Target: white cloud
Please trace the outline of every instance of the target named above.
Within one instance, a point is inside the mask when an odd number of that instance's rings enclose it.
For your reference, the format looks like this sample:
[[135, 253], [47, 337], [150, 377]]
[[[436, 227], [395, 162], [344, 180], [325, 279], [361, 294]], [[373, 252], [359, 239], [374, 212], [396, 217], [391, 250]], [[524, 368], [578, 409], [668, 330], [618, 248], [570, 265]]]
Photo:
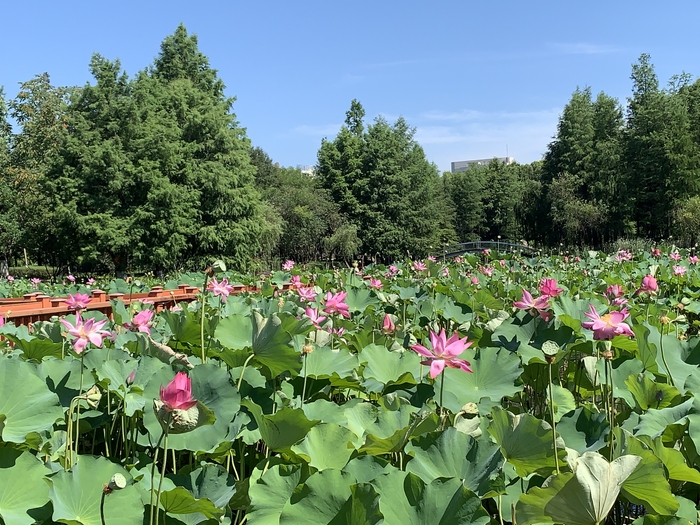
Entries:
[[509, 155], [519, 162], [526, 163], [541, 159], [556, 130], [560, 109], [548, 109], [539, 111], [517, 112], [483, 112], [468, 110], [451, 113], [435, 111], [424, 113], [418, 123], [415, 138], [424, 148], [427, 158], [436, 163], [441, 171], [448, 171], [452, 161], [498, 157]]

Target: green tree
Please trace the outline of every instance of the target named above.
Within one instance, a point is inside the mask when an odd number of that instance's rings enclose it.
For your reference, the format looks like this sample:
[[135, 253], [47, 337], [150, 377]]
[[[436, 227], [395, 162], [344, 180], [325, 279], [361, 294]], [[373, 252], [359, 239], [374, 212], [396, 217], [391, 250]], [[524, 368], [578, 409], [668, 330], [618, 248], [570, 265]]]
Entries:
[[643, 54], [632, 68], [633, 93], [628, 102], [625, 158], [629, 175], [631, 192], [634, 196], [635, 219], [641, 235], [656, 238], [667, 236], [672, 231], [673, 211], [679, 204], [698, 193], [700, 158], [698, 143], [693, 140], [694, 135], [688, 98], [675, 90], [661, 90], [649, 55]]
[[543, 162], [543, 181], [550, 208], [550, 221], [554, 228], [550, 228], [549, 242], [596, 245], [613, 240], [633, 229], [629, 216], [630, 207], [626, 195], [627, 182], [622, 164], [623, 143], [622, 138], [623, 121], [621, 108], [616, 100], [602, 93], [592, 100], [590, 88], [575, 91], [561, 115], [555, 139], [549, 146]]
[[174, 34], [165, 39], [154, 65], [131, 80], [121, 72], [119, 61], [111, 62], [97, 55], [92, 59], [91, 68], [97, 84], [86, 86], [72, 98], [68, 113], [67, 137], [59, 161], [53, 165], [50, 183], [61, 211], [63, 238], [72, 230], [76, 246], [71, 247], [72, 256], [89, 265], [103, 260], [121, 272], [131, 265], [164, 270], [179, 268], [188, 263], [201, 267], [209, 258], [225, 258], [232, 267], [243, 268], [259, 253], [262, 216], [259, 196], [253, 185], [255, 169], [250, 160], [250, 144], [231, 110], [234, 100], [225, 96], [223, 84], [197, 46], [197, 39], [180, 26]]
[[392, 125], [382, 118], [377, 118], [366, 130], [363, 123], [364, 111], [359, 102], [353, 101], [346, 115], [346, 122], [332, 142], [324, 140], [318, 154], [317, 172], [323, 187], [329, 190], [332, 198], [340, 206], [340, 210], [359, 231], [362, 243], [361, 250], [365, 255], [386, 261], [407, 256], [420, 257], [432, 251], [438, 251], [443, 244], [453, 240], [452, 214], [447, 202], [436, 166], [428, 162], [422, 149], [413, 138], [414, 132], [402, 117]]
[[485, 177], [484, 170], [474, 168], [461, 172], [452, 173], [448, 172], [443, 174], [444, 190], [449, 199], [454, 211], [454, 226], [457, 237], [460, 243], [480, 239], [485, 227], [484, 192]]

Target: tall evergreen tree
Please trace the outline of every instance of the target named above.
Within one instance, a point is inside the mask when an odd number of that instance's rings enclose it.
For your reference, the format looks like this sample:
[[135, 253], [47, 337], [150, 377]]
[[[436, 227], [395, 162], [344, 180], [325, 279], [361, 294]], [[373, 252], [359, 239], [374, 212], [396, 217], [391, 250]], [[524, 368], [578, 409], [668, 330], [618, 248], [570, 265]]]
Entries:
[[340, 209], [358, 229], [362, 242], [361, 250], [365, 255], [390, 260], [407, 256], [420, 257], [432, 251], [438, 251], [443, 244], [454, 239], [451, 211], [447, 206], [437, 168], [426, 160], [423, 150], [413, 139], [414, 131], [401, 117], [392, 126], [382, 118], [378, 118], [365, 131], [363, 121], [364, 111], [359, 102], [353, 100], [344, 125], [333, 141], [324, 141], [318, 154], [317, 172], [323, 186], [327, 188]]
[[644, 53], [632, 68], [633, 94], [629, 100], [627, 114], [627, 135], [625, 156], [630, 180], [630, 186], [635, 199], [635, 215], [639, 234], [654, 238], [665, 237], [671, 232], [674, 209], [688, 199], [697, 194], [700, 170], [700, 157], [697, 143], [693, 139], [694, 132], [692, 128], [687, 98], [674, 90], [668, 91], [660, 90], [658, 80], [649, 56]]
[[90, 67], [97, 83], [86, 86], [74, 96], [69, 109], [68, 136], [61, 151], [61, 160], [53, 165], [51, 183], [65, 212], [62, 228], [74, 228], [77, 247], [72, 254], [88, 265], [106, 257], [121, 271], [131, 264], [163, 270], [182, 267], [188, 261], [196, 263], [212, 257], [224, 257], [235, 267], [243, 268], [258, 253], [261, 216], [260, 199], [253, 186], [255, 169], [250, 162], [250, 144], [231, 110], [234, 99], [225, 97], [223, 84], [197, 46], [197, 39], [180, 26], [173, 35], [167, 37], [153, 66], [130, 80], [120, 71], [120, 64], [95, 56]]

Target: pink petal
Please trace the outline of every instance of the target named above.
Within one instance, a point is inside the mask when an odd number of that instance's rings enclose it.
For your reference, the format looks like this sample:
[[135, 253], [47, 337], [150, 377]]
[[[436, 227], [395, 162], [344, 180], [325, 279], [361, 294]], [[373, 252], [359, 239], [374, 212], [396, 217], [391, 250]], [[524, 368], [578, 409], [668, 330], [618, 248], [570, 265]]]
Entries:
[[430, 368], [430, 377], [434, 379], [444, 370], [445, 365], [445, 361], [441, 359], [436, 359], [432, 361]]

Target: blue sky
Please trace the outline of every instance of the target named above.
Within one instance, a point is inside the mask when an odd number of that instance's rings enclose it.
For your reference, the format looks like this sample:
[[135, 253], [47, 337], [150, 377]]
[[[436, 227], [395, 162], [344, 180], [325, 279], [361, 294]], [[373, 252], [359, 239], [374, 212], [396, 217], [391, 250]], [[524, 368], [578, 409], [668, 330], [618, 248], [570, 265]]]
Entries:
[[441, 170], [449, 170], [450, 161], [505, 156], [506, 151], [521, 163], [540, 159], [556, 129], [558, 116], [578, 85], [625, 100], [631, 94], [630, 69], [641, 53], [650, 53], [662, 85], [675, 73], [700, 74], [700, 31], [696, 30], [700, 12], [698, 0], [669, 2], [635, 1], [446, 1], [317, 0], [213, 1], [205, 0], [35, 1], [3, 3], [0, 36], [0, 83], [8, 97], [15, 97], [19, 83], [47, 71], [55, 85], [82, 85], [91, 80], [87, 64], [95, 51], [110, 59], [119, 59], [130, 77], [150, 64], [158, 53], [161, 41], [181, 23], [198, 36], [200, 48], [227, 86], [227, 94], [238, 97], [233, 109], [252, 142], [282, 165], [313, 164], [322, 138], [335, 136], [354, 97], [364, 105], [369, 121], [380, 114], [392, 121], [402, 115], [416, 130], [416, 139]]

